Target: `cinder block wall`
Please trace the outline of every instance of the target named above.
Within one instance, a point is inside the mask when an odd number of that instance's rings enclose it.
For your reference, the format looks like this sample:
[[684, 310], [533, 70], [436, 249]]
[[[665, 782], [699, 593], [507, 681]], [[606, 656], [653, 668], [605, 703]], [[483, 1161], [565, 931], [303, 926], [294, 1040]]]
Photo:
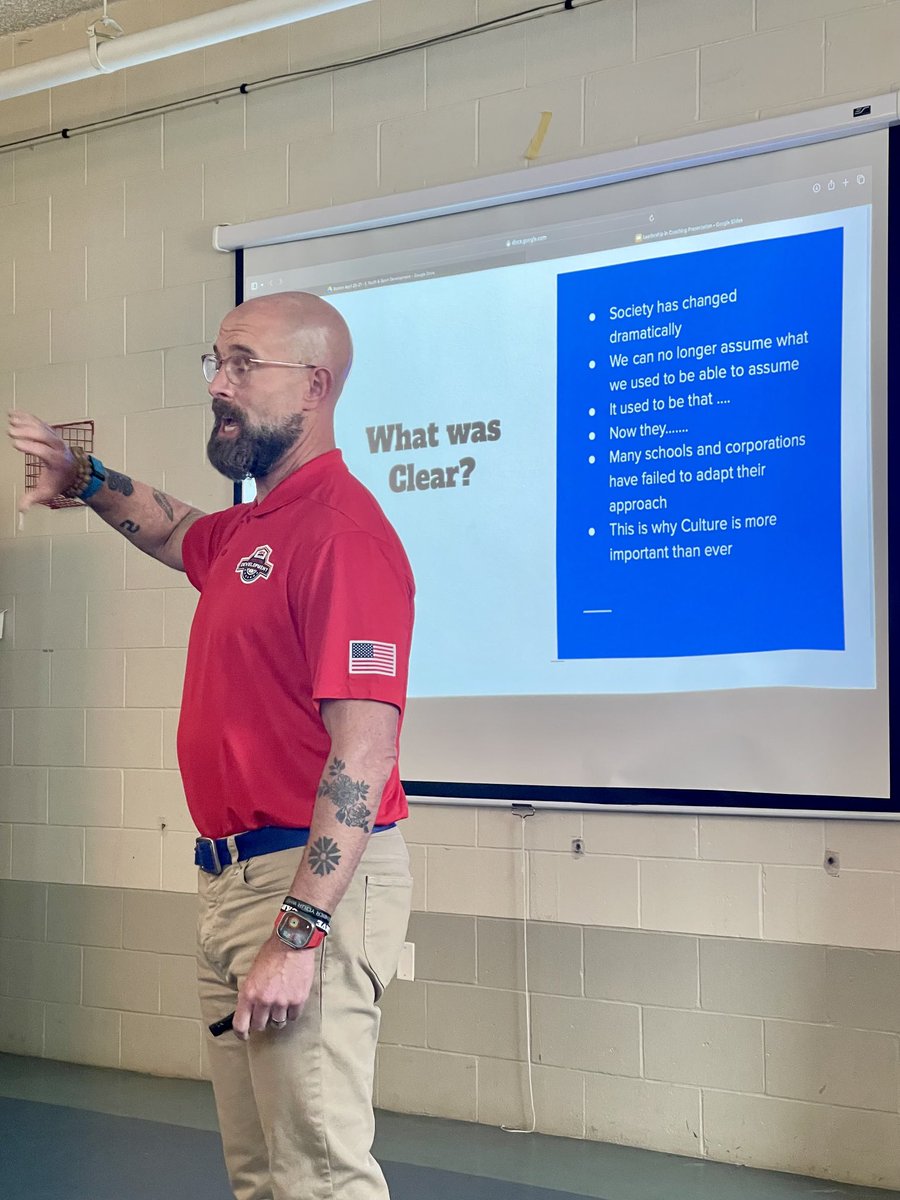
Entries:
[[[527, 6], [512, 0], [383, 0], [284, 30], [1, 104], [0, 108], [0, 398], [58, 421], [94, 418], [102, 458], [205, 508], [226, 506], [230, 488], [205, 465], [208, 403], [196, 363], [232, 298], [232, 261], [210, 250], [210, 227], [518, 168], [542, 110], [554, 112], [542, 158], [566, 158], [898, 87], [899, 0], [613, 0], [207, 104], [33, 144], [27, 139], [295, 69], [320, 68], [504, 16]], [[525, 825], [531, 903], [528, 954], [538, 1129], [900, 1188], [898, 826], [885, 824], [539, 813]], [[176, 771], [174, 733], [193, 594], [184, 579], [144, 559], [84, 511], [36, 512], [17, 525], [22, 461], [0, 449], [0, 607], [8, 612], [0, 650], [0, 1049], [190, 1077], [203, 1074], [203, 1040], [192, 990], [192, 833]], [[521, 822], [505, 812], [418, 808], [408, 825], [417, 879], [413, 926], [419, 977], [387, 993], [377, 1096], [384, 1107], [497, 1123], [526, 1120]], [[83, 46], [83, 19], [0, 40], [0, 69]], [[110, 9], [128, 32], [218, 6], [217, 0], [122, 1]], [[841, 852], [840, 877], [822, 871], [825, 848]], [[584, 837], [587, 855], [571, 857], [572, 837]]]

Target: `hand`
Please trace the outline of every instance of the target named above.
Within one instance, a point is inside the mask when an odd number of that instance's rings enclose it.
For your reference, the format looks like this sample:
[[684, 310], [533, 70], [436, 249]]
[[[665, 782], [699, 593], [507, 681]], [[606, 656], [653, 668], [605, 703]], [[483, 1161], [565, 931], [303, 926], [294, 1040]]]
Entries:
[[243, 1040], [247, 1040], [250, 1031], [263, 1031], [270, 1023], [279, 1029], [286, 1020], [295, 1020], [300, 1014], [310, 993], [318, 956], [311, 950], [294, 950], [284, 944], [273, 934], [260, 949], [249, 973], [241, 985], [233, 1023], [233, 1032]]
[[24, 512], [34, 504], [46, 503], [67, 489], [76, 480], [77, 466], [71, 451], [56, 431], [33, 415], [15, 409], [9, 415], [8, 434], [13, 445], [17, 450], [34, 455], [40, 460], [41, 468], [35, 487], [25, 492], [20, 503], [20, 511]]

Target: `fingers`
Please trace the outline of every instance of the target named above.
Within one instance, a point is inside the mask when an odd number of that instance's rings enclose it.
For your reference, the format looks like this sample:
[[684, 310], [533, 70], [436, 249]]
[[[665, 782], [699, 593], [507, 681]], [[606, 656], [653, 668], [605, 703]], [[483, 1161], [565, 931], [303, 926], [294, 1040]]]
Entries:
[[47, 443], [33, 436], [33, 431], [29, 430], [16, 433], [10, 432], [10, 440], [15, 448], [21, 452], [30, 454], [42, 458], [46, 458], [52, 449]]
[[258, 1004], [254, 1006], [250, 1024], [250, 1029], [255, 1032], [261, 1032], [268, 1026], [271, 1010], [268, 1005]]
[[260, 1002], [252, 1003], [241, 997], [237, 1006], [233, 1023], [233, 1032], [242, 1040], [247, 1040], [251, 1032], [262, 1032], [270, 1023], [275, 1024], [273, 1016], [278, 1020], [286, 1022], [283, 1008], [277, 1010], [267, 1004]]
[[295, 1021], [302, 1011], [302, 1005], [266, 1004], [259, 1002], [252, 1005], [241, 998], [235, 1011], [232, 1029], [236, 1036], [243, 1040], [248, 1040], [250, 1032], [261, 1032], [269, 1028], [276, 1031], [286, 1028], [289, 1022]]
[[23, 513], [36, 505], [47, 504], [59, 495], [60, 490], [42, 485], [40, 475], [36, 484], [22, 493], [18, 508]]
[[316, 963], [316, 956], [290, 951], [272, 937], [263, 944], [249, 973], [240, 986], [233, 1025], [234, 1033], [244, 1041], [252, 1034], [271, 1029], [274, 1033], [284, 1028], [301, 1013], [309, 994]]
[[54, 429], [30, 414], [14, 411], [9, 414], [8, 435], [13, 447], [24, 454], [30, 454], [38, 458], [42, 465], [57, 469], [67, 466], [72, 460], [71, 453], [65, 442]]
[[235, 1012], [232, 1026], [233, 1032], [239, 1039], [246, 1041], [249, 1036], [250, 1022], [253, 1011], [252, 1005], [241, 994]]
[[19, 507], [20, 512], [25, 512], [34, 505], [46, 503], [54, 499], [71, 481], [74, 463], [71, 451], [56, 431], [34, 415], [18, 410], [9, 412], [8, 436], [14, 448], [24, 454], [34, 456], [40, 465], [40, 471], [33, 487], [27, 490], [22, 497]]
[[[9, 413], [8, 428], [9, 434], [15, 443], [22, 439], [29, 439], [37, 442], [44, 447], [64, 445], [63, 440], [55, 430], [35, 416], [20, 410], [14, 410]], [[36, 452], [33, 448], [28, 447], [28, 452]]]

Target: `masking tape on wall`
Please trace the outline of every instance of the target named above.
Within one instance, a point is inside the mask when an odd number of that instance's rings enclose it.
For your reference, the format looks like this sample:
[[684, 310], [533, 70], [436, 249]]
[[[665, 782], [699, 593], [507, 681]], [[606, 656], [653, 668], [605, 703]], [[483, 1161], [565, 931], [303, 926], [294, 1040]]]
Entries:
[[552, 117], [552, 112], [545, 112], [542, 113], [535, 133], [530, 142], [524, 154], [525, 159], [531, 161], [538, 157]]

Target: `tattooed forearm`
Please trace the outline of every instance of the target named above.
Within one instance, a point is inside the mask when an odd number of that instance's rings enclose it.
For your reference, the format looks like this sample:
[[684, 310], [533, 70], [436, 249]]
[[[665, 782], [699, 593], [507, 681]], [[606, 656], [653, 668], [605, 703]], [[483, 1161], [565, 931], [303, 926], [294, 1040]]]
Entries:
[[127, 476], [116, 471], [107, 469], [106, 476], [106, 483], [109, 490], [119, 492], [124, 496], [131, 496], [134, 490], [133, 481]]
[[120, 523], [119, 528], [129, 534], [137, 534], [140, 530], [140, 525], [130, 520], [125, 520]]
[[323, 836], [309, 846], [307, 852], [307, 858], [309, 866], [313, 873], [322, 876], [329, 874], [336, 870], [341, 860], [341, 855], [339, 847], [333, 839]]
[[349, 827], [358, 827], [368, 833], [372, 813], [365, 803], [370, 784], [363, 781], [353, 782], [345, 772], [346, 763], [335, 757], [329, 767], [330, 780], [323, 780], [320, 785], [318, 797], [328, 796], [337, 809], [337, 820]]
[[171, 504], [167, 496], [157, 490], [153, 490], [153, 498], [166, 515], [171, 523], [174, 519], [174, 512]]

